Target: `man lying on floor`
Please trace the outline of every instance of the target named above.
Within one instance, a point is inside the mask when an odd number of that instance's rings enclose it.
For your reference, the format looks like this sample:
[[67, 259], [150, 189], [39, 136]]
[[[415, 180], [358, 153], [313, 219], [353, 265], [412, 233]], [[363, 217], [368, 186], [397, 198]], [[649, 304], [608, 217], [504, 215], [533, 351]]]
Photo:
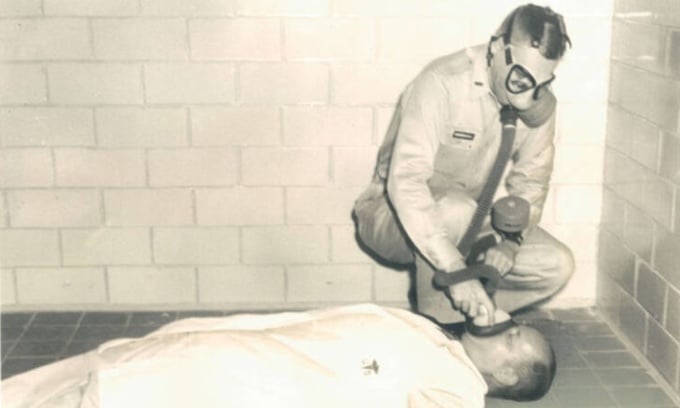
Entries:
[[484, 395], [520, 400], [538, 399], [550, 388], [555, 368], [554, 353], [541, 334], [526, 325], [516, 325], [492, 337], [475, 337], [466, 332], [458, 341], [431, 321], [405, 310], [362, 304], [304, 312], [265, 314], [243, 314], [220, 318], [199, 318], [179, 320], [141, 338], [109, 341], [93, 351], [44, 366], [10, 378], [2, 382], [2, 406], [9, 407], [385, 407], [484, 407]]

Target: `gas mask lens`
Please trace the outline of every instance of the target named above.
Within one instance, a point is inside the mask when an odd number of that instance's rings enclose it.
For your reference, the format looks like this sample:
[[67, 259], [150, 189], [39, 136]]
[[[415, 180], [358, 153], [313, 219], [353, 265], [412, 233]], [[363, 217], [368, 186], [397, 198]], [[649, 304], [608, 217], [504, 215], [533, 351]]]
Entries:
[[521, 94], [534, 88], [533, 99], [539, 99], [542, 93], [555, 78], [554, 76], [550, 79], [540, 84], [537, 84], [535, 79], [522, 65], [513, 65], [506, 79], [506, 89], [513, 94]]

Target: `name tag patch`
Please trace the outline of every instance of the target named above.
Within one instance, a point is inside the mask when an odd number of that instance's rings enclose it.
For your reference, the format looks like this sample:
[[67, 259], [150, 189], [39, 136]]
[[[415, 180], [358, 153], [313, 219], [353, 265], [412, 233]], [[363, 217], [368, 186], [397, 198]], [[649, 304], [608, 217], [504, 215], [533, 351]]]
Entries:
[[457, 130], [453, 132], [452, 137], [455, 139], [471, 141], [475, 138], [475, 134], [471, 132], [461, 131]]

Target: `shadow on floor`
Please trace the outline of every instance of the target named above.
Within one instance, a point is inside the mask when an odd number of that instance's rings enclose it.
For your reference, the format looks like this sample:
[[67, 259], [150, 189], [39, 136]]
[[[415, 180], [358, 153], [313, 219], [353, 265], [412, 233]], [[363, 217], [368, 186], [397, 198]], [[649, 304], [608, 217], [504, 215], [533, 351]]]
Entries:
[[[561, 310], [530, 310], [518, 316], [518, 320], [531, 324], [549, 338], [556, 352], [558, 369], [554, 384], [547, 396], [537, 402], [521, 403], [491, 399], [487, 399], [487, 408], [523, 407], [569, 408], [582, 407], [677, 407], [644, 364], [635, 357], [596, 314], [592, 308]], [[100, 344], [113, 338], [142, 336], [169, 322], [185, 317], [220, 316], [235, 313], [214, 311], [180, 311], [176, 312], [67, 312], [3, 313], [0, 320], [2, 361], [1, 368], [3, 379], [45, 364], [93, 349]]]

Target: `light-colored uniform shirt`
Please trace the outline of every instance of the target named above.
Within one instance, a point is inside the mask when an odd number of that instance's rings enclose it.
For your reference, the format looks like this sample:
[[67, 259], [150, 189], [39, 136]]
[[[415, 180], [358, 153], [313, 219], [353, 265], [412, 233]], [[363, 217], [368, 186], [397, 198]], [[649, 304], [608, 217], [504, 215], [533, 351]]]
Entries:
[[[496, 158], [501, 139], [500, 108], [488, 85], [486, 54], [486, 46], [480, 45], [440, 58], [428, 66], [405, 90], [391, 126], [380, 150], [372, 187], [359, 200], [382, 194], [386, 186], [390, 200], [410, 240], [436, 268], [448, 271], [463, 258], [448, 237], [434, 203], [453, 190], [461, 191], [473, 199], [477, 199], [489, 175]], [[529, 128], [518, 119], [511, 166], [505, 181], [505, 188], [508, 194], [522, 197], [531, 203], [530, 229], [538, 223], [547, 194], [553, 166], [554, 149], [553, 142], [555, 113], [547, 122], [536, 128]]]
[[222, 318], [187, 319], [170, 324], [143, 338], [115, 340], [104, 344], [94, 351], [21, 374], [3, 382], [3, 407], [173, 407], [483, 407], [486, 384], [458, 341], [450, 339], [430, 321], [407, 311], [364, 304], [300, 313], [284, 313], [265, 315], [239, 315]]

